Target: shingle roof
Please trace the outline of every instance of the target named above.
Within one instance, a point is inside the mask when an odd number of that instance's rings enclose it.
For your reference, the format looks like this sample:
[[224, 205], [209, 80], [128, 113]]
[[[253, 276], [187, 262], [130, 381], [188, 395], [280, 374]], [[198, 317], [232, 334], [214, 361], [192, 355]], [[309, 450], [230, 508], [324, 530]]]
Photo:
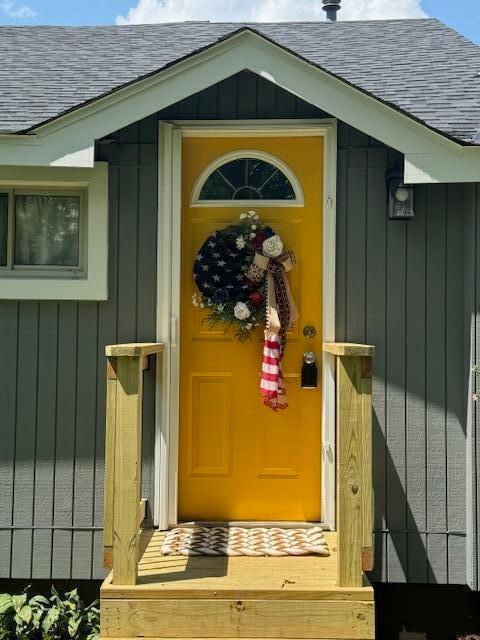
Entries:
[[451, 29], [434, 19], [328, 23], [324, 22], [255, 24], [195, 22], [123, 26], [79, 27], [40, 26], [26, 27], [0, 26], [0, 131], [6, 133], [24, 132], [79, 106], [165, 67], [245, 27], [249, 27], [314, 64], [418, 119], [428, 126], [468, 144], [480, 129], [480, 48]]

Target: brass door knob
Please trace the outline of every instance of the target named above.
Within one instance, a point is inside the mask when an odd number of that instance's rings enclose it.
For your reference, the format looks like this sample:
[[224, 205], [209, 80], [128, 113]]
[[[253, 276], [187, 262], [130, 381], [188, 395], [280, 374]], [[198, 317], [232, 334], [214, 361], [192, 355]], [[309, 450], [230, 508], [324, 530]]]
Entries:
[[312, 338], [316, 336], [316, 330], [314, 326], [310, 325], [306, 325], [303, 329], [303, 334], [305, 338]]

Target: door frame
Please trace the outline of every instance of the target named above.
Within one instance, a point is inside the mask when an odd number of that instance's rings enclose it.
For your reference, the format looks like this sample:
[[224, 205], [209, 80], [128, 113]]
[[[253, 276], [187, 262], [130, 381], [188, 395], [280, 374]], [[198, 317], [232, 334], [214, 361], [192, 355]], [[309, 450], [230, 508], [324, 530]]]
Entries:
[[[179, 382], [180, 364], [179, 341], [181, 226], [181, 179], [182, 163], [181, 150], [183, 137], [277, 137], [320, 136], [324, 138], [323, 179], [323, 341], [328, 342], [335, 341], [335, 259], [336, 229], [337, 119], [322, 119], [228, 120], [159, 122], [158, 149], [158, 219], [156, 340], [165, 344], [162, 362], [156, 376], [155, 453], [154, 475], [154, 523], [162, 530], [177, 524], [178, 446], [179, 430]], [[321, 503], [321, 521], [333, 530], [335, 526], [336, 479], [335, 474], [335, 374], [333, 357], [323, 352], [322, 359], [322, 413], [320, 426], [322, 430]]]

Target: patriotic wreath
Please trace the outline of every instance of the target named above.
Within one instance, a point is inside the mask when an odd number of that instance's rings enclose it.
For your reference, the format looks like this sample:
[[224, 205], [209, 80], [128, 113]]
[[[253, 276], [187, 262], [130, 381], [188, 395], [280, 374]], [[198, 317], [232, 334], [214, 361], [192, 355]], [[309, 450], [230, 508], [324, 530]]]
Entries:
[[198, 252], [194, 263], [193, 276], [199, 292], [192, 295], [192, 302], [195, 307], [207, 310], [206, 319], [213, 325], [221, 324], [234, 327], [236, 337], [242, 342], [249, 338], [258, 326], [265, 324], [265, 336], [261, 388], [265, 403], [275, 409], [287, 407], [281, 366], [286, 340], [286, 332], [293, 324], [298, 316], [285, 275], [293, 267], [295, 260], [292, 252], [284, 250], [282, 239], [270, 226], [264, 224], [255, 211], [240, 213], [239, 222], [216, 231], [207, 238]]

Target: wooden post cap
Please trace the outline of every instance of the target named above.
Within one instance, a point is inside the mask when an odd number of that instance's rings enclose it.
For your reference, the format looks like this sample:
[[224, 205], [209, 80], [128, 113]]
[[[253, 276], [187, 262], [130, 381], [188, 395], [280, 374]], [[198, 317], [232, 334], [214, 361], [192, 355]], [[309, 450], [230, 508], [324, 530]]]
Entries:
[[323, 351], [338, 356], [358, 356], [362, 357], [368, 356], [373, 357], [375, 353], [375, 346], [371, 345], [358, 344], [356, 343], [331, 342], [329, 343], [323, 343]]
[[121, 356], [139, 357], [146, 356], [163, 352], [165, 347], [164, 343], [127, 343], [125, 344], [109, 345], [105, 347], [105, 353], [107, 357], [123, 357]]

